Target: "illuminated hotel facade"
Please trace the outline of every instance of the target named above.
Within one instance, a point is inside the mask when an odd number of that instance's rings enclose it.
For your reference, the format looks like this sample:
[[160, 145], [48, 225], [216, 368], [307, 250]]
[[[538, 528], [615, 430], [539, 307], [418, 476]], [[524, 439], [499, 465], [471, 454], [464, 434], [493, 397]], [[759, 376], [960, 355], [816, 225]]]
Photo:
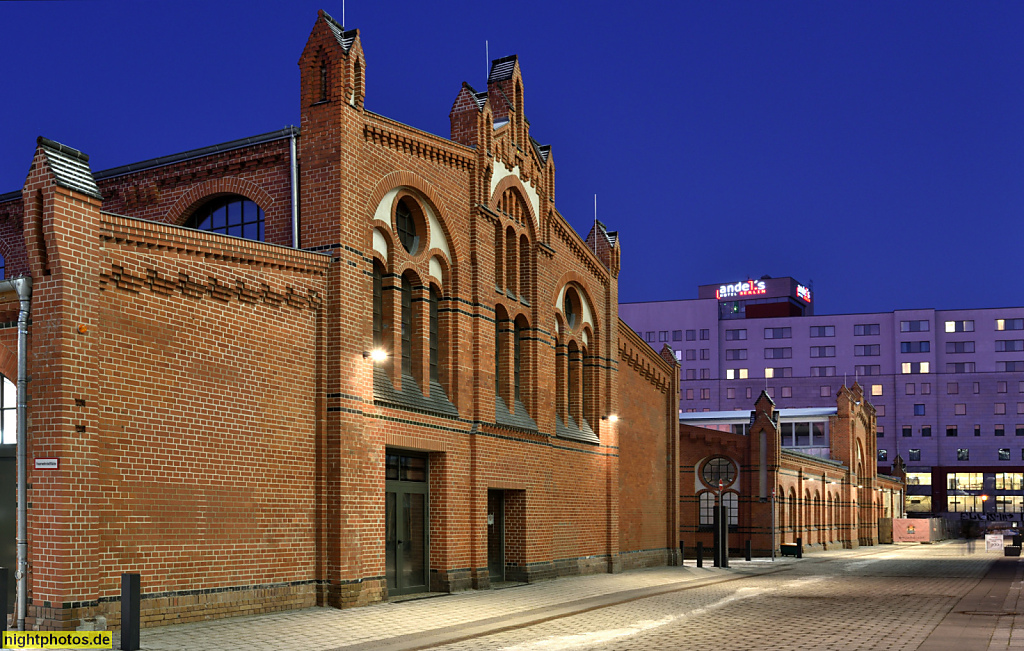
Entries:
[[[858, 382], [877, 411], [878, 466], [886, 473], [898, 454], [907, 464], [908, 480], [907, 512], [941, 514], [955, 519], [1021, 523], [1024, 466], [1024, 307], [947, 310], [921, 309], [861, 314], [815, 315], [811, 290], [793, 278], [763, 278], [700, 286], [697, 299], [620, 304], [620, 317], [653, 347], [672, 346], [681, 365], [680, 413], [746, 411], [762, 390], [766, 390], [781, 409], [834, 406], [838, 388]], [[792, 446], [800, 449], [802, 441], [794, 437]]]

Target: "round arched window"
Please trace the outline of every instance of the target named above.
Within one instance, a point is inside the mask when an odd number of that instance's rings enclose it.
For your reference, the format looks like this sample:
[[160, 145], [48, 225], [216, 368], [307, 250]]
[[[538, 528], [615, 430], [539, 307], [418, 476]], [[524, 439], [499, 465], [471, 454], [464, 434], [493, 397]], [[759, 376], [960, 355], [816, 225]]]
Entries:
[[723, 457], [716, 457], [706, 462], [701, 471], [702, 478], [706, 484], [712, 487], [717, 487], [720, 481], [726, 486], [732, 483], [736, 476], [736, 468], [732, 461]]
[[395, 214], [396, 220], [396, 226], [399, 238], [406, 251], [411, 255], [415, 255], [419, 248], [419, 235], [415, 218], [412, 210], [408, 204], [406, 199], [402, 198], [398, 203]]
[[579, 300], [574, 290], [568, 289], [565, 294], [563, 305], [563, 313], [566, 319], [569, 329], [575, 329], [579, 321]]
[[185, 226], [191, 228], [259, 241], [264, 241], [264, 211], [254, 202], [237, 194], [218, 198], [204, 205], [190, 217]]

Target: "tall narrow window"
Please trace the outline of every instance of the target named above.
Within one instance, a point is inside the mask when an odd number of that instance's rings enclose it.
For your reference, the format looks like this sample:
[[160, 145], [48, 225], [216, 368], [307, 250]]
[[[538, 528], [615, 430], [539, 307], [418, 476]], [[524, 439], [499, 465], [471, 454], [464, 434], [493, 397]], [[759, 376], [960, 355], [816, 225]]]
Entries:
[[501, 339], [501, 320], [500, 316], [495, 319], [495, 338], [494, 342], [495, 354], [495, 391], [496, 395], [501, 395], [503, 369], [502, 368]]
[[523, 334], [523, 329], [517, 321], [514, 325], [514, 348], [513, 352], [514, 372], [514, 397], [517, 402], [521, 400], [521, 342]]
[[412, 375], [412, 286], [408, 276], [403, 276], [401, 288], [401, 307], [402, 329], [402, 371], [403, 375]]
[[500, 223], [495, 226], [495, 285], [497, 289], [503, 288], [505, 279], [504, 274], [504, 249], [503, 245], [504, 239], [504, 233], [502, 225]]
[[509, 227], [506, 234], [506, 272], [507, 276], [506, 283], [506, 291], [510, 297], [514, 297], [518, 292], [516, 277], [517, 264], [516, 263], [516, 237], [513, 229]]
[[567, 363], [567, 376], [566, 405], [569, 416], [572, 417], [575, 411], [576, 401], [576, 393], [578, 377], [578, 350], [574, 342], [570, 342], [568, 350]]
[[434, 382], [439, 382], [438, 362], [439, 352], [438, 342], [439, 340], [438, 327], [438, 319], [439, 297], [436, 291], [432, 290], [430, 293], [429, 308], [429, 358], [430, 370], [429, 379]]
[[328, 97], [327, 93], [328, 89], [328, 79], [326, 62], [321, 62], [319, 69], [319, 100], [317, 101], [323, 102], [327, 101]]
[[586, 416], [588, 412], [587, 395], [587, 367], [586, 363], [587, 357], [587, 352], [585, 348], [580, 350], [580, 408], [581, 420], [586, 420]]
[[531, 300], [529, 290], [531, 281], [530, 270], [530, 254], [529, 241], [525, 235], [520, 237], [519, 254], [520, 269], [519, 280], [519, 292], [522, 297], [528, 301]]
[[6, 277], [5, 261], [4, 257], [0, 254], [0, 279], [5, 279]]
[[375, 263], [373, 269], [373, 345], [375, 349], [383, 348], [383, 306], [382, 287], [383, 271], [379, 264]]

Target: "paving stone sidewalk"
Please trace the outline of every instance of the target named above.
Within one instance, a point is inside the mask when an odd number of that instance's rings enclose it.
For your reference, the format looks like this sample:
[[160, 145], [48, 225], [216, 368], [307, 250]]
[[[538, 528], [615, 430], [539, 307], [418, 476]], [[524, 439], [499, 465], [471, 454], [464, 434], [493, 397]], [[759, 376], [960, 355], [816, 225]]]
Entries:
[[351, 609], [318, 608], [143, 629], [141, 639], [143, 651], [204, 649], [211, 651], [241, 649], [298, 651], [384, 649], [411, 649], [455, 642], [480, 635], [525, 626], [659, 594], [786, 570], [794, 564], [830, 558], [868, 556], [894, 550], [892, 545], [869, 548], [815, 553], [802, 559], [756, 559], [750, 562], [732, 559], [730, 568], [697, 567], [691, 558], [684, 567], [651, 568], [620, 573], [570, 577], [502, 589], [463, 592], [422, 599], [392, 602]]

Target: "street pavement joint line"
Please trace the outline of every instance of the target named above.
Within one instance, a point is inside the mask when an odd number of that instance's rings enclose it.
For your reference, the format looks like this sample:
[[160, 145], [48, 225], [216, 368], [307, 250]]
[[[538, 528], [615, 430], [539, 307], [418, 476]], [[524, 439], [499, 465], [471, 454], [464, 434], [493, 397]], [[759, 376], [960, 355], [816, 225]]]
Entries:
[[[382, 651], [414, 651], [452, 644], [546, 623], [551, 621], [653, 597], [752, 578], [771, 575], [792, 570], [793, 566], [784, 566], [777, 569], [749, 573], [694, 583], [684, 582], [662, 586], [625, 591], [617, 594], [632, 595], [604, 603], [593, 603], [610, 595], [602, 595], [572, 602], [551, 605], [509, 615], [487, 619], [455, 626], [408, 634], [395, 638], [372, 641], [332, 648], [328, 651], [357, 651], [372, 649]], [[486, 628], [490, 624], [496, 624], [502, 621], [509, 621], [508, 625]], [[461, 636], [458, 631], [466, 631]], [[552, 614], [555, 609], [560, 611]]]
[[661, 627], [684, 618], [696, 617], [736, 601], [755, 597], [775, 590], [771, 589], [750, 587], [748, 588], [739, 588], [736, 592], [713, 603], [690, 612], [667, 616], [657, 620], [642, 620], [631, 626], [615, 629], [609, 629], [565, 636], [553, 636], [539, 640], [503, 648], [501, 651], [560, 650], [605, 643], [614, 639], [638, 634]]

